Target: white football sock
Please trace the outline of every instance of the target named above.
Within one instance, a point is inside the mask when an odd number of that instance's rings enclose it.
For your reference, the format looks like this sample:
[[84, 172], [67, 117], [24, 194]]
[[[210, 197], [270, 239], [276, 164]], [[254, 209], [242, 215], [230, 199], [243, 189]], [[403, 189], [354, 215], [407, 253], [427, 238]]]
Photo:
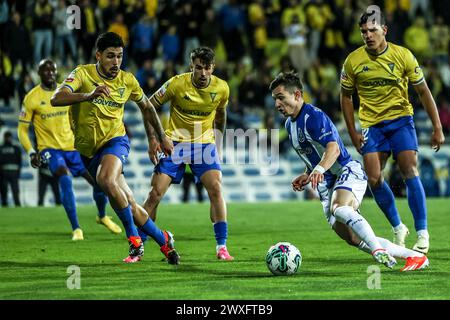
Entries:
[[407, 259], [405, 258], [411, 257], [422, 256], [424, 255], [420, 253], [397, 245], [386, 239], [378, 237], [378, 239], [380, 243], [390, 254], [396, 258]]
[[343, 206], [338, 208], [334, 211], [334, 215], [337, 221], [349, 226], [356, 235], [367, 244], [371, 252], [382, 247], [373, 231], [371, 227], [364, 217], [357, 213], [352, 207], [348, 206]]
[[[383, 238], [377, 237], [378, 240], [384, 249], [388, 251], [392, 256], [396, 258], [405, 259], [409, 257], [415, 257], [422, 256], [424, 255], [420, 253], [397, 245], [388, 240]], [[361, 250], [362, 251], [371, 254], [372, 252], [365, 242], [361, 241], [357, 248]]]

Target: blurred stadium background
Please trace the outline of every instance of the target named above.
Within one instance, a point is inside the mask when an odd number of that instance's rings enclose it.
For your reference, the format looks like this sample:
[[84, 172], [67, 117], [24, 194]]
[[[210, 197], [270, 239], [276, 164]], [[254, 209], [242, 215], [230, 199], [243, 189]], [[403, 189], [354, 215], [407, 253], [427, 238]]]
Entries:
[[[58, 64], [60, 82], [78, 64], [95, 62], [93, 45], [98, 34], [105, 31], [114, 31], [123, 37], [127, 46], [122, 68], [135, 74], [148, 96], [174, 74], [188, 71], [188, 51], [199, 45], [207, 45], [217, 50], [216, 75], [228, 81], [231, 90], [228, 111], [227, 129], [263, 129], [280, 128], [278, 140], [272, 142], [279, 146], [279, 169], [275, 175], [264, 175], [267, 165], [262, 158], [252, 164], [248, 139], [245, 148], [238, 148], [235, 143], [225, 145], [223, 173], [225, 199], [229, 202], [277, 201], [315, 198], [315, 192], [295, 193], [289, 188], [292, 177], [304, 170], [304, 165], [295, 153], [290, 150], [283, 126], [284, 121], [274, 109], [272, 99], [267, 89], [272, 77], [283, 70], [295, 69], [304, 76], [306, 100], [325, 110], [335, 122], [345, 143], [357, 159], [361, 159], [352, 147], [340, 112], [339, 99], [339, 75], [343, 60], [348, 53], [362, 44], [357, 19], [369, 4], [376, 4], [386, 13], [389, 29], [386, 39], [411, 49], [423, 67], [428, 84], [437, 103], [447, 143], [439, 153], [433, 153], [428, 143], [431, 124], [414, 91], [409, 94], [416, 113], [414, 117], [420, 144], [419, 162], [422, 180], [428, 196], [450, 196], [450, 68], [449, 63], [450, 17], [449, 0], [358, 1], [354, 0], [263, 0], [247, 1], [225, 0], [192, 0], [168, 1], [146, 0], [83, 0], [79, 1], [49, 0], [26, 1], [0, 0], [0, 144], [6, 131], [11, 131], [17, 144], [17, 119], [23, 97], [39, 80], [36, 71], [36, 65], [42, 57], [52, 57]], [[136, 105], [130, 103], [125, 106], [125, 123], [131, 139], [132, 148], [128, 163], [124, 168], [124, 173], [138, 201], [142, 203], [147, 194], [153, 167], [148, 158], [145, 134], [140, 113]], [[21, 205], [33, 206], [37, 204], [38, 172], [30, 167], [27, 155], [23, 152], [20, 186]], [[78, 204], [93, 204], [91, 189], [83, 179], [75, 179], [74, 186]], [[390, 161], [386, 175], [397, 197], [405, 196], [405, 192], [394, 163]], [[67, 30], [68, 7], [74, 4], [80, 7], [81, 29]], [[181, 186], [173, 186], [162, 201], [173, 203], [181, 203], [182, 191]], [[48, 190], [44, 204], [51, 207], [54, 203], [53, 194]], [[161, 118], [167, 120], [168, 105], [160, 111]], [[192, 185], [189, 200], [196, 201], [195, 189]], [[9, 204], [14, 203], [9, 193]]]

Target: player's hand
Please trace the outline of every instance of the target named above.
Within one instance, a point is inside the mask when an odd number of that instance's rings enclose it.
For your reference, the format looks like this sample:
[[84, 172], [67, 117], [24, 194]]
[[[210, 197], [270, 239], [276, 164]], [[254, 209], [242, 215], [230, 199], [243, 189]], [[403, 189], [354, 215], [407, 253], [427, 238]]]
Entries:
[[167, 156], [168, 156], [172, 155], [174, 148], [172, 140], [165, 136], [164, 137], [161, 142], [161, 148], [163, 153]]
[[434, 128], [431, 137], [431, 145], [432, 149], [436, 152], [440, 150], [440, 146], [444, 143], [445, 139], [442, 129], [442, 128], [435, 130]]
[[308, 180], [308, 182], [311, 182], [311, 186], [314, 190], [317, 189], [318, 184], [319, 184], [324, 181], [324, 175], [318, 171], [317, 170], [313, 170], [310, 174]]
[[303, 173], [292, 180], [291, 184], [294, 191], [303, 191], [308, 183], [308, 179], [309, 175], [307, 173]]
[[104, 96], [109, 96], [110, 94], [110, 89], [105, 85], [98, 85], [88, 96], [88, 100], [91, 100], [103, 95]]
[[159, 160], [158, 156], [158, 152], [161, 152], [161, 147], [159, 141], [154, 137], [149, 139], [149, 147], [148, 151], [149, 157], [151, 161], [155, 166], [158, 164]]
[[40, 157], [38, 153], [32, 153], [30, 156], [30, 163], [33, 168], [39, 168], [41, 166], [41, 162]]
[[353, 144], [358, 152], [358, 153], [362, 154], [362, 153], [361, 149], [364, 143], [364, 138], [362, 134], [360, 133], [356, 133], [358, 134], [350, 135]]

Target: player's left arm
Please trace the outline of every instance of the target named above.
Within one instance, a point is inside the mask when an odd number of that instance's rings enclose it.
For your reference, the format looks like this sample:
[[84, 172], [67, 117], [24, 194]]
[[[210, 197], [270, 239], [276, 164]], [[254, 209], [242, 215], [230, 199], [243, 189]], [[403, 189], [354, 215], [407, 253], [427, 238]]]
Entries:
[[442, 126], [435, 101], [425, 81], [413, 86], [419, 97], [421, 102], [429, 117], [432, 123], [433, 127], [431, 138], [431, 146], [436, 152], [439, 151], [441, 145], [444, 143], [445, 139], [442, 128]]
[[214, 122], [215, 140], [218, 153], [220, 160], [222, 155], [222, 148], [223, 136], [225, 132], [227, 115], [226, 109], [228, 104], [229, 96], [229, 88], [227, 84], [225, 87], [225, 94], [216, 110]]

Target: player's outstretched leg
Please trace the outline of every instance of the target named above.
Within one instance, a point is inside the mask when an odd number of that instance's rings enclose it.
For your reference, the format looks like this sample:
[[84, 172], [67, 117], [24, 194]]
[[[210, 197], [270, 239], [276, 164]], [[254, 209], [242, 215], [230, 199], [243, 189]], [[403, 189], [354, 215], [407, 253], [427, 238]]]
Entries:
[[385, 250], [378, 240], [369, 224], [364, 217], [359, 214], [350, 206], [340, 206], [335, 209], [333, 213], [337, 221], [345, 225], [349, 226], [352, 231], [362, 240], [367, 244], [375, 261], [385, 265], [386, 267], [391, 268], [396, 264], [396, 260]]
[[[386, 239], [378, 237], [380, 243], [393, 257], [406, 260], [405, 266], [399, 271], [411, 271], [418, 270], [426, 268], [429, 264], [428, 258], [423, 254], [419, 252], [402, 247], [393, 243]], [[362, 240], [358, 246], [359, 249], [370, 254], [371, 254], [371, 251], [367, 245]]]

